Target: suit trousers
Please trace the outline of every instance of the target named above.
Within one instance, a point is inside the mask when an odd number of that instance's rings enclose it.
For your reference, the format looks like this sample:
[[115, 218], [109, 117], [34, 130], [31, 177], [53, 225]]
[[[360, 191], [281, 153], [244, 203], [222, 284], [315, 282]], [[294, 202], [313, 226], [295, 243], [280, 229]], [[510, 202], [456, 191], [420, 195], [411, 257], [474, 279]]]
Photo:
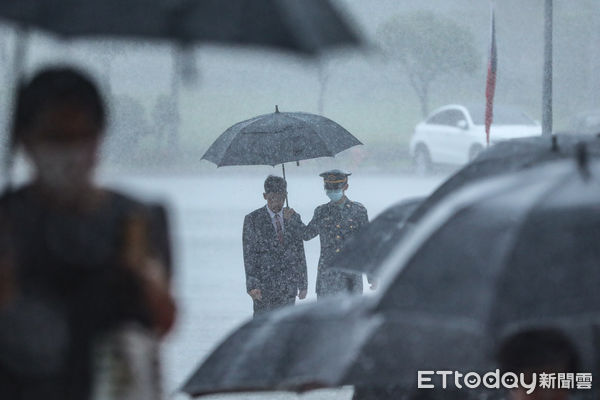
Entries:
[[255, 316], [286, 306], [295, 304], [295, 296], [288, 294], [279, 294], [277, 295], [271, 294], [266, 296], [264, 294], [262, 300], [253, 300], [253, 304], [254, 316]]

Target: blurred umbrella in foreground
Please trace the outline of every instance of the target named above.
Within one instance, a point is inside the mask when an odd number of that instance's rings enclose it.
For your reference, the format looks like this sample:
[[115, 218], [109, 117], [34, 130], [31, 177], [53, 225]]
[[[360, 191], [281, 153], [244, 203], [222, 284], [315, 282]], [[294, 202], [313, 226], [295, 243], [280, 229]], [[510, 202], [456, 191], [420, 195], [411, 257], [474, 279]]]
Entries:
[[[483, 151], [480, 155], [449, 178], [430, 195], [413, 207], [397, 205], [384, 212], [385, 224], [377, 223], [378, 233], [374, 236], [369, 228], [352, 239], [336, 259], [334, 268], [376, 274], [380, 267], [396, 246], [414, 227], [421, 219], [443, 199], [467, 185], [483, 179], [502, 174], [515, 172], [543, 164], [550, 161], [572, 157], [578, 143], [585, 143], [590, 158], [600, 158], [600, 139], [591, 135], [557, 134], [552, 138], [543, 136], [515, 139], [501, 142]], [[405, 211], [398, 213], [393, 210], [397, 208]], [[414, 210], [406, 216], [406, 210]], [[371, 223], [375, 224], [377, 218]]]
[[357, 352], [382, 322], [379, 317], [370, 318], [365, 308], [370, 304], [357, 297], [335, 297], [322, 302], [289, 307], [254, 318], [237, 330], [211, 354], [183, 386], [182, 391], [195, 396], [224, 392], [283, 390], [300, 392], [318, 388], [334, 386], [343, 378], [343, 374], [348, 365], [352, 364]]
[[298, 112], [279, 112], [277, 105], [275, 112], [270, 114], [261, 115], [234, 125], [221, 134], [201, 158], [220, 166], [245, 165], [273, 165], [282, 164], [283, 175], [285, 179], [285, 163], [322, 157], [333, 157], [338, 153], [349, 148], [362, 143], [349, 132], [337, 123], [320, 115]]
[[532, 327], [556, 328], [572, 338], [581, 355], [585, 371], [600, 372], [595, 359], [600, 353], [597, 334], [600, 320], [600, 248], [596, 245], [600, 239], [600, 163], [588, 165], [583, 154], [576, 162], [569, 160], [557, 161], [530, 170], [491, 179], [467, 187], [442, 202], [417, 225], [413, 234], [399, 246], [384, 267], [385, 284], [375, 297], [350, 300], [359, 303], [345, 308], [334, 301], [281, 310], [251, 321], [236, 331], [211, 354], [185, 384], [183, 390], [192, 395], [249, 390], [282, 390], [299, 391], [320, 387], [333, 387], [350, 384], [358, 386], [416, 388], [418, 371], [488, 372], [496, 367], [491, 356], [499, 341], [507, 335]]
[[405, 222], [414, 211], [426, 198], [423, 197], [404, 200], [388, 208], [371, 221], [366, 227], [348, 241], [339, 254], [334, 260], [333, 268], [344, 269], [369, 273], [376, 272], [390, 252], [397, 244]]
[[[572, 159], [554, 161], [528, 170], [493, 178], [467, 186], [441, 202], [416, 225], [414, 231], [392, 254], [383, 267], [382, 282], [390, 282], [383, 289], [374, 310], [390, 317], [390, 329], [382, 329], [362, 350], [360, 360], [346, 377], [349, 382], [363, 379], [362, 375], [390, 368], [414, 384], [417, 370], [429, 369], [466, 371], [489, 367], [491, 353], [500, 339], [516, 331], [532, 327], [552, 327], [571, 335], [580, 348], [586, 367], [598, 369], [597, 358], [600, 354], [593, 336], [600, 323], [600, 294], [592, 288], [600, 283], [600, 248], [595, 244], [600, 238], [600, 163], [587, 164], [585, 152]], [[385, 355], [385, 348], [403, 350]], [[459, 351], [453, 347], [454, 343], [466, 345]], [[419, 335], [422, 327], [428, 327], [426, 336]], [[438, 341], [449, 345], [446, 350]]]
[[209, 355], [184, 384], [180, 390], [193, 396], [221, 393], [260, 391], [282, 391], [303, 392], [316, 389], [353, 385], [384, 390], [391, 388], [409, 391], [415, 387], [417, 365], [430, 366], [450, 355], [473, 366], [479, 359], [475, 352], [482, 349], [480, 343], [472, 343], [472, 337], [463, 334], [469, 330], [456, 322], [446, 327], [445, 335], [439, 335], [440, 324], [434, 325], [427, 318], [419, 319], [411, 315], [375, 312], [375, 298], [336, 296], [321, 302], [280, 309], [251, 320], [235, 331]]
[[67, 38], [100, 36], [117, 38], [164, 39], [187, 45], [205, 41], [219, 43], [273, 47], [314, 56], [330, 47], [359, 44], [360, 40], [351, 26], [327, 0], [181, 0], [104, 0], [100, 1], [78, 0], [30, 0], [8, 1], [0, 1], [0, 18], [17, 23], [22, 26], [41, 29]]
[[408, 219], [408, 223], [415, 223], [420, 219], [443, 198], [466, 185], [481, 179], [506, 173], [512, 173], [560, 159], [573, 158], [580, 143], [585, 143], [588, 156], [594, 158], [600, 158], [600, 140], [597, 136], [572, 134], [558, 134], [551, 137], [545, 136], [540, 136], [508, 140], [498, 143], [482, 152], [479, 156], [452, 176], [430, 195], [415, 211]]

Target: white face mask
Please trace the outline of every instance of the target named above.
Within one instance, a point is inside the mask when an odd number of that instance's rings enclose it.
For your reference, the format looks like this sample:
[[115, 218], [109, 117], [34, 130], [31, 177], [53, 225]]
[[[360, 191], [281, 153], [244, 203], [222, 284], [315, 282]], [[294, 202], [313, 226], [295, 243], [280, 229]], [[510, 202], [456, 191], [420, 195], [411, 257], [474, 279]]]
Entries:
[[66, 148], [61, 146], [44, 145], [37, 147], [36, 152], [35, 161], [38, 178], [43, 185], [49, 188], [58, 189], [71, 189], [80, 187], [88, 183], [90, 179], [94, 161], [87, 146], [70, 146]]
[[336, 189], [334, 190], [326, 190], [326, 195], [334, 202], [336, 202], [340, 200], [343, 196], [343, 190], [341, 189]]

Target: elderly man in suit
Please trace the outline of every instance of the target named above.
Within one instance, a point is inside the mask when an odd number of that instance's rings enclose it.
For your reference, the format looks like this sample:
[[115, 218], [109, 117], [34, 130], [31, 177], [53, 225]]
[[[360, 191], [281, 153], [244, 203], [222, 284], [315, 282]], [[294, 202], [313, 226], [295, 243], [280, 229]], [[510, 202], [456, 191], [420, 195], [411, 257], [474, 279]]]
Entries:
[[287, 229], [288, 223], [298, 223], [295, 219], [300, 219], [299, 215], [291, 216], [292, 220], [283, 220], [283, 207], [287, 192], [287, 183], [282, 177], [270, 176], [265, 180], [263, 197], [267, 201], [266, 205], [245, 216], [243, 231], [243, 250], [247, 292], [253, 300], [254, 316], [284, 306], [294, 304], [296, 298], [305, 299], [307, 291], [307, 271], [303, 240], [293, 229]]

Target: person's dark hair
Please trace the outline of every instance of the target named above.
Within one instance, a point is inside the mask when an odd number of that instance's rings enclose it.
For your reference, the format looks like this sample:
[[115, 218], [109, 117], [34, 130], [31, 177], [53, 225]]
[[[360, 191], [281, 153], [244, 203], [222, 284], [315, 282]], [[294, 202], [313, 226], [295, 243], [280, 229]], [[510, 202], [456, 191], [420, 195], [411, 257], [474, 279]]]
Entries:
[[71, 67], [47, 67], [37, 73], [27, 82], [20, 85], [16, 93], [15, 106], [11, 130], [11, 148], [23, 142], [24, 136], [35, 119], [49, 106], [60, 104], [72, 104], [89, 112], [102, 132], [105, 125], [106, 115], [105, 106], [99, 91], [93, 81], [86, 74]]
[[579, 358], [575, 348], [567, 336], [561, 332], [555, 329], [538, 328], [516, 333], [504, 340], [500, 346], [497, 353], [497, 359], [503, 371], [518, 373], [531, 371], [536, 372], [543, 368], [554, 368], [559, 372], [577, 372], [579, 368]]
[[282, 177], [271, 175], [269, 175], [266, 179], [264, 183], [264, 189], [265, 193], [285, 193], [287, 190], [287, 182]]

